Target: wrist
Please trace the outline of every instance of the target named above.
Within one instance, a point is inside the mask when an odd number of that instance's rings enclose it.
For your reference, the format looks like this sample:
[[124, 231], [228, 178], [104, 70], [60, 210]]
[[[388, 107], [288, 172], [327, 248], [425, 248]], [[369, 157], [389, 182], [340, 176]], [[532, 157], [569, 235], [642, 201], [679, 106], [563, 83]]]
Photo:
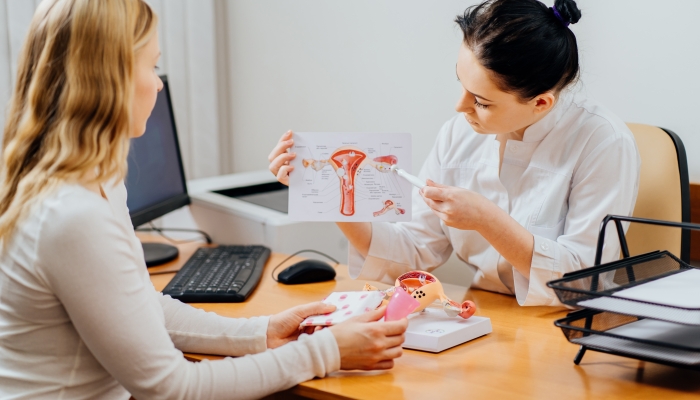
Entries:
[[476, 210], [475, 214], [479, 217], [474, 221], [476, 230], [483, 235], [488, 230], [494, 228], [494, 223], [498, 218], [500, 214], [505, 213], [502, 209], [485, 197], [480, 197], [480, 201], [475, 204]]

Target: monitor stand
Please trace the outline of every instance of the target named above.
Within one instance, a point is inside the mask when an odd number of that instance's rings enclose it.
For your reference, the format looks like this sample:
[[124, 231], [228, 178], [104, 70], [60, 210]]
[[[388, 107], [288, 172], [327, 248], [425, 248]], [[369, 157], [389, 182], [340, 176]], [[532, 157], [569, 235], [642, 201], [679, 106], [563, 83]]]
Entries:
[[168, 244], [160, 243], [142, 243], [146, 265], [147, 267], [151, 267], [163, 264], [177, 258], [179, 253], [177, 247]]

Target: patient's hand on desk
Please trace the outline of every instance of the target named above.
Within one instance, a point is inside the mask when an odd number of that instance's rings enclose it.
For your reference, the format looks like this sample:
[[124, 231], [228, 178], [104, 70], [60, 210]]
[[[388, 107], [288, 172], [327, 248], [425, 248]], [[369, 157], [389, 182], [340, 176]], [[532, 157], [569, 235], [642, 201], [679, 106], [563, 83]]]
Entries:
[[402, 355], [402, 344], [404, 340], [404, 334], [408, 326], [408, 322], [406, 318], [396, 321], [377, 321], [384, 316], [386, 307], [381, 307], [376, 310], [368, 312], [329, 328], [336, 338], [341, 358], [341, 370], [351, 370], [355, 369], [364, 370], [391, 369], [394, 364], [394, 359]]
[[308, 317], [313, 315], [326, 314], [335, 311], [336, 307], [331, 305], [320, 302], [316, 302], [294, 307], [270, 317], [267, 332], [267, 347], [271, 349], [279, 347], [289, 342], [297, 339], [301, 332], [299, 328], [302, 321]]

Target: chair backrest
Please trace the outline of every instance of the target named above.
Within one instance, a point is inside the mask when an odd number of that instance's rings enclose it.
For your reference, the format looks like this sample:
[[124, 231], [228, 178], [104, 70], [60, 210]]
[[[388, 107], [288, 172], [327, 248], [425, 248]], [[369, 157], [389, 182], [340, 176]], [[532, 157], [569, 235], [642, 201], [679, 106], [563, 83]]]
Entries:
[[[669, 130], [649, 125], [627, 123], [635, 138], [641, 158], [641, 167], [639, 192], [633, 215], [637, 217], [680, 222], [690, 222], [690, 200], [688, 171], [685, 150], [680, 138]], [[668, 250], [686, 262], [690, 260], [690, 231], [675, 228], [631, 223], [626, 236], [631, 256], [657, 250]]]

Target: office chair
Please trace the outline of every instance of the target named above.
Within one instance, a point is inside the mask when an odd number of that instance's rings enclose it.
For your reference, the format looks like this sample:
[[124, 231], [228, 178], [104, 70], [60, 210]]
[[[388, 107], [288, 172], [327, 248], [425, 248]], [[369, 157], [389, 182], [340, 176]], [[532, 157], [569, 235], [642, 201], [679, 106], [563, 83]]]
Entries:
[[[634, 135], [641, 158], [641, 165], [639, 191], [633, 215], [635, 217], [680, 222], [690, 222], [690, 199], [688, 170], [685, 150], [681, 139], [670, 130], [649, 125], [629, 123], [627, 125]], [[631, 256], [658, 250], [668, 250], [685, 262], [690, 263], [690, 231], [669, 227], [631, 223], [626, 235]]]

